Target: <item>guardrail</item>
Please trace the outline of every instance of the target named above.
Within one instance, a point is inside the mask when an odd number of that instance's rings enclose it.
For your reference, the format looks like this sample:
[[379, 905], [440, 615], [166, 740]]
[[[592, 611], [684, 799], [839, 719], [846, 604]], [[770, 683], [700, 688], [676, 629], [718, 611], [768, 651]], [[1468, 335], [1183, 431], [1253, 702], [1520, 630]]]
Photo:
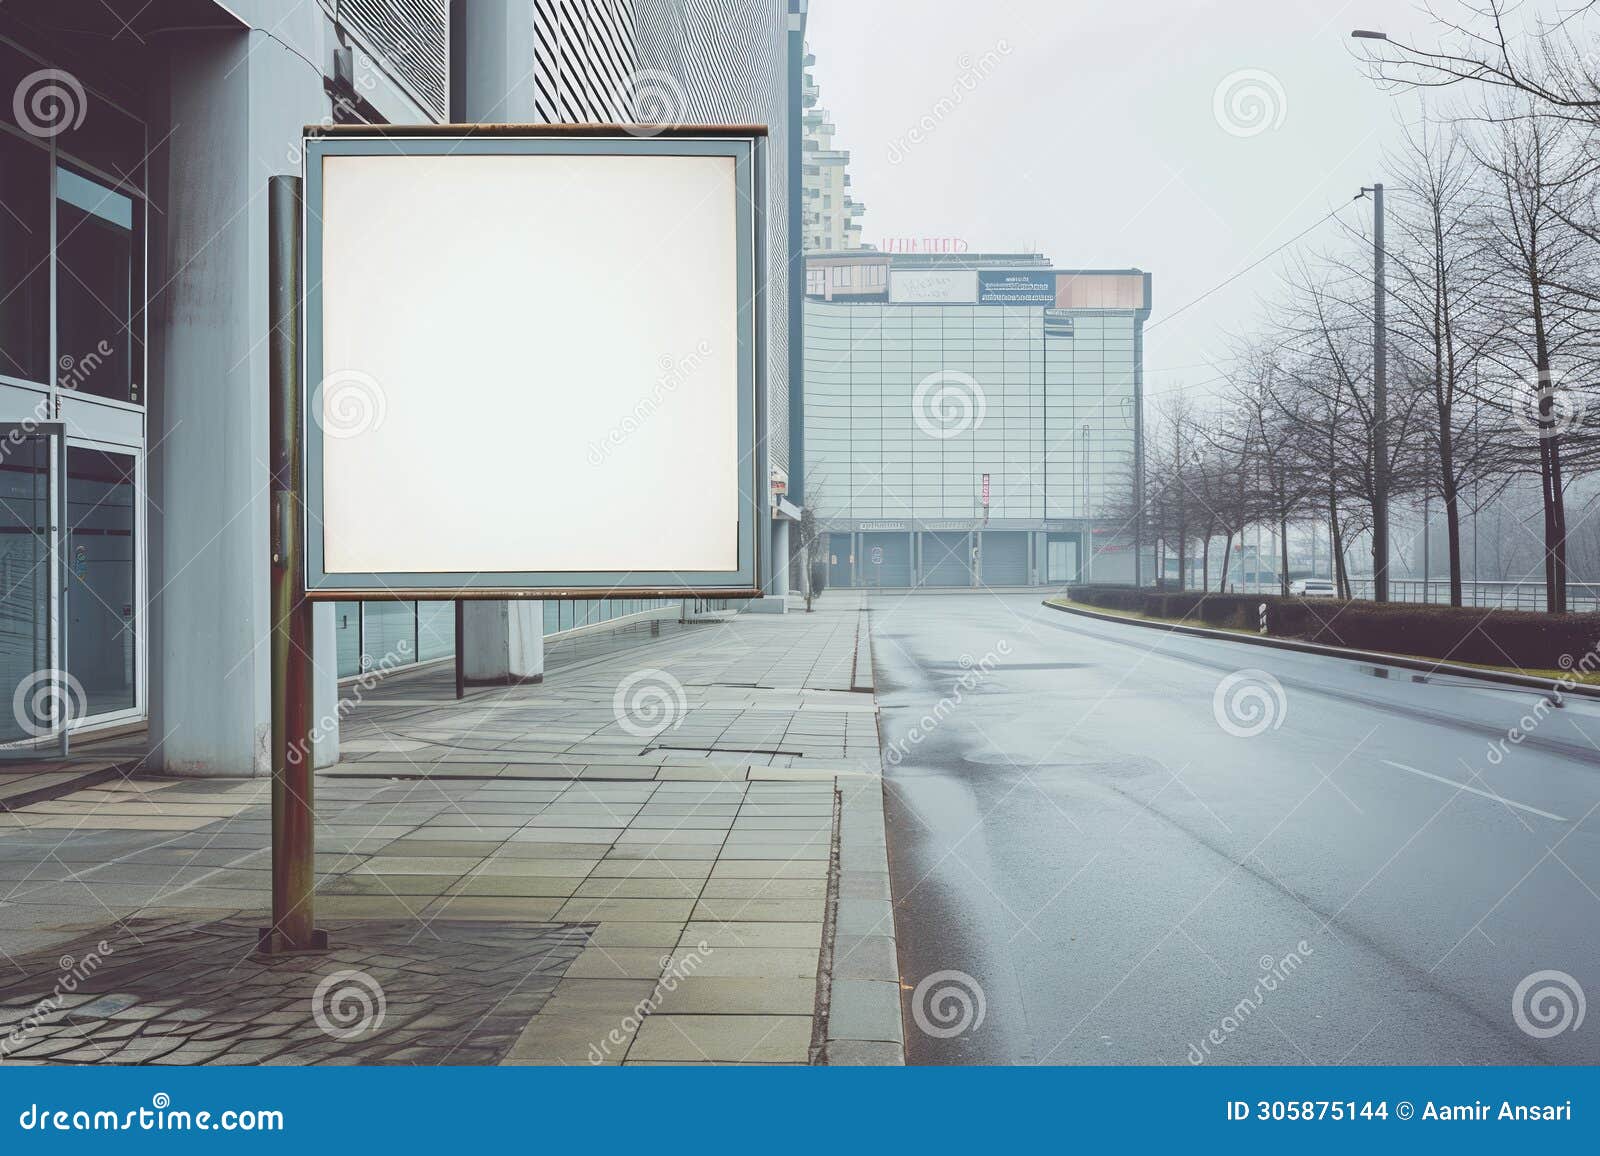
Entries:
[[[1546, 592], [1542, 582], [1516, 581], [1475, 581], [1462, 583], [1463, 605], [1479, 607], [1542, 611], [1547, 608]], [[1449, 580], [1390, 579], [1390, 597], [1392, 601], [1448, 604], [1450, 599]], [[1568, 581], [1568, 610], [1575, 612], [1600, 610], [1600, 583]], [[1358, 598], [1372, 598], [1372, 584], [1370, 580], [1351, 580], [1352, 594]]]

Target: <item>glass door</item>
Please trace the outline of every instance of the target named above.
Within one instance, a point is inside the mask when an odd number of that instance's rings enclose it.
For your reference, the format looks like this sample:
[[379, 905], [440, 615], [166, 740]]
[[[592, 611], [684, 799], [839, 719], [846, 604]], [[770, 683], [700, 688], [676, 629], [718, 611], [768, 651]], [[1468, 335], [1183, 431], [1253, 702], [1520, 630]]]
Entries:
[[1079, 541], [1076, 535], [1059, 537], [1051, 534], [1047, 539], [1046, 554], [1046, 581], [1051, 582], [1075, 582], [1079, 580]]
[[62, 569], [61, 537], [65, 521], [61, 506], [65, 437], [58, 423], [0, 423], [0, 696], [0, 749], [33, 753], [54, 743], [64, 756], [69, 724], [83, 713], [84, 696], [63, 664], [57, 632]]
[[83, 710], [76, 718], [102, 719], [134, 711], [139, 703], [140, 658], [135, 623], [139, 596], [136, 560], [138, 507], [137, 460], [134, 455], [72, 445], [66, 449], [67, 507], [67, 669], [83, 697]]

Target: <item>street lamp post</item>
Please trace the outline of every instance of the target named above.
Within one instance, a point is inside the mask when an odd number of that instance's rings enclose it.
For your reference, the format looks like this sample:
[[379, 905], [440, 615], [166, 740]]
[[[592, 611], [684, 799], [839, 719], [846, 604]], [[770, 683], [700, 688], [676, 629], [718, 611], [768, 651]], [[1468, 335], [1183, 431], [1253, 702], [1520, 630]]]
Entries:
[[[1372, 191], [1374, 204], [1374, 282], [1373, 341], [1374, 345], [1373, 520], [1372, 538], [1374, 577], [1374, 601], [1388, 602], [1389, 591], [1387, 416], [1385, 325], [1383, 184], [1377, 183], [1361, 192]], [[1388, 40], [1387, 35], [1381, 31], [1357, 29], [1351, 32], [1352, 39]]]
[[1378, 183], [1361, 191], [1372, 193], [1374, 202], [1373, 365], [1374, 398], [1373, 409], [1373, 515], [1372, 542], [1374, 577], [1374, 601], [1389, 601], [1388, 563], [1389, 559], [1388, 506], [1389, 479], [1388, 474], [1384, 228], [1383, 185]]

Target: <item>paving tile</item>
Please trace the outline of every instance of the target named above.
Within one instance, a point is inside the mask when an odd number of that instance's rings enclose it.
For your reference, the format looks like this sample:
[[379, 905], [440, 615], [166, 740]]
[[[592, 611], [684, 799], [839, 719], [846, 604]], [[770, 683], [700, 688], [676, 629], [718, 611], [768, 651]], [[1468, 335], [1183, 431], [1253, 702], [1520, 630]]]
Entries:
[[551, 843], [540, 841], [513, 841], [500, 844], [494, 854], [495, 859], [528, 858], [556, 858], [597, 859], [607, 854], [611, 847], [611, 843]]
[[818, 954], [817, 950], [798, 948], [760, 948], [730, 947], [712, 948], [703, 952], [696, 946], [675, 948], [666, 966], [697, 976], [743, 977], [750, 978], [814, 978], [818, 970]]
[[706, 881], [700, 894], [703, 899], [750, 899], [755, 898], [824, 900], [827, 892], [827, 879], [711, 878]]
[[822, 922], [768, 922], [736, 920], [727, 922], [711, 921], [690, 922], [684, 927], [681, 943], [692, 946], [703, 942], [714, 948], [731, 947], [797, 947], [820, 951], [823, 927]]
[[552, 919], [565, 901], [561, 898], [465, 895], [443, 897], [428, 907], [426, 915], [429, 919], [440, 917], [455, 919], [490, 919], [512, 921]]
[[620, 1032], [619, 1018], [603, 1010], [581, 1013], [557, 1015], [545, 1013], [537, 1015], [524, 1028], [500, 1063], [504, 1065], [523, 1065], [620, 1064], [632, 1039], [629, 1035], [613, 1043], [609, 1036], [614, 1032]]
[[647, 844], [618, 845], [607, 852], [607, 858], [615, 860], [638, 860], [645, 859], [668, 860], [674, 859], [697, 860], [706, 858], [717, 850], [716, 845], [696, 844], [664, 844], [652, 842]]
[[602, 947], [646, 947], [657, 948], [663, 956], [678, 944], [683, 926], [680, 922], [630, 921], [613, 921], [598, 923], [589, 940], [591, 945]]
[[584, 898], [572, 898], [557, 912], [556, 919], [561, 922], [588, 922], [630, 920], [653, 921], [687, 920], [695, 906], [693, 899]]
[[816, 983], [808, 978], [750, 978], [691, 975], [677, 980], [672, 989], [661, 991], [656, 1014], [737, 1014], [812, 1015], [816, 999]]
[[824, 861], [795, 861], [789, 862], [743, 859], [719, 859], [712, 873], [713, 877], [758, 878], [826, 878], [828, 873], [828, 863]]
[[574, 978], [620, 979], [657, 979], [664, 971], [670, 952], [655, 947], [606, 947], [591, 945], [578, 955], [566, 972], [567, 976]]
[[810, 899], [720, 898], [710, 899], [702, 898], [694, 906], [690, 919], [717, 922], [765, 921], [821, 923], [825, 912], [825, 901]]
[[483, 861], [471, 870], [471, 877], [477, 878], [510, 875], [556, 877], [570, 877], [580, 880], [591, 872], [600, 860], [589, 858], [529, 858], [497, 856]]
[[698, 897], [704, 884], [699, 878], [687, 880], [669, 877], [623, 878], [602, 877], [585, 879], [572, 894], [581, 898], [666, 898], [693, 899]]
[[473, 868], [481, 861], [481, 857], [448, 857], [375, 856], [353, 869], [359, 874], [461, 874]]
[[725, 1063], [806, 1063], [811, 1040], [812, 1022], [811, 1016], [735, 1015], [657, 1015], [648, 1016], [628, 1052], [628, 1061], [705, 1061]]

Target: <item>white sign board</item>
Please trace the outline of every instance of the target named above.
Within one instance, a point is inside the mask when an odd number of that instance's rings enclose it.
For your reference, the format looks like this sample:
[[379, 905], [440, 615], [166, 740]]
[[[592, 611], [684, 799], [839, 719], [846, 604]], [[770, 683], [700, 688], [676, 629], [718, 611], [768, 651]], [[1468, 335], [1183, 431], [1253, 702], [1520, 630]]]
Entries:
[[892, 270], [889, 282], [889, 298], [892, 303], [973, 303], [978, 299], [978, 274], [976, 270]]
[[753, 590], [757, 585], [755, 519], [757, 393], [752, 294], [756, 216], [749, 188], [757, 140], [737, 137], [604, 138], [573, 136], [373, 137], [336, 135], [309, 140], [307, 186], [307, 583], [313, 596], [372, 591], [451, 594]]

